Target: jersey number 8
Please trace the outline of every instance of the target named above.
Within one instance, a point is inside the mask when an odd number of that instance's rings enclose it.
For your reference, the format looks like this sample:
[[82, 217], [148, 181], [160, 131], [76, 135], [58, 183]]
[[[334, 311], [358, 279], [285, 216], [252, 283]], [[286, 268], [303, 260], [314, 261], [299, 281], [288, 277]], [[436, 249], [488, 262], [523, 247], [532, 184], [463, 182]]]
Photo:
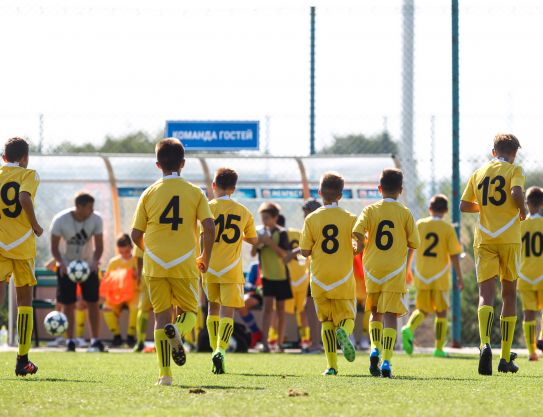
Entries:
[[339, 248], [339, 242], [337, 238], [339, 231], [337, 226], [333, 224], [330, 224], [323, 227], [322, 232], [324, 239], [321, 244], [321, 248], [324, 253], [329, 254], [333, 254], [337, 252]]

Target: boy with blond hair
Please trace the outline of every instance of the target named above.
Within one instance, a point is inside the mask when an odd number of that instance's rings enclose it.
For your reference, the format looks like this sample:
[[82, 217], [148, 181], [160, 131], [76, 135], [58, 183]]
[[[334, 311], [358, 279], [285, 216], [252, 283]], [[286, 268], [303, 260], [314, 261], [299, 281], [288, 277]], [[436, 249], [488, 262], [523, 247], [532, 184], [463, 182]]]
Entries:
[[460, 210], [464, 213], [479, 213], [479, 218], [475, 229], [474, 252], [477, 278], [479, 286], [479, 302], [478, 317], [481, 342], [478, 372], [482, 375], [492, 375], [492, 353], [490, 343], [490, 337], [494, 314], [494, 304], [497, 278], [501, 279], [502, 291], [501, 330], [502, 334], [501, 353], [498, 372], [510, 372], [515, 373], [519, 370], [514, 361], [517, 355], [511, 351], [516, 321], [516, 283], [521, 256], [521, 221], [526, 218], [526, 209], [524, 199], [525, 176], [521, 167], [513, 163], [520, 145], [518, 140], [513, 134], [499, 134], [495, 136], [492, 154], [494, 158], [472, 174], [461, 198]]

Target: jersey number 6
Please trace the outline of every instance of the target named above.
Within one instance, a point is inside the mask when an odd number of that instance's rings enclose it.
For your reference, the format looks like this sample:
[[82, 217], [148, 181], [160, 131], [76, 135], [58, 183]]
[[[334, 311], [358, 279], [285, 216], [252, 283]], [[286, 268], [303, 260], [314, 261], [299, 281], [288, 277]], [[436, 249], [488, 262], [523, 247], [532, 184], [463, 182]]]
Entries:
[[375, 241], [377, 248], [384, 251], [390, 249], [393, 244], [393, 236], [390, 230], [385, 230], [385, 227], [390, 229], [394, 229], [394, 223], [389, 220], [382, 220], [378, 225], [376, 235], [376, 241]]

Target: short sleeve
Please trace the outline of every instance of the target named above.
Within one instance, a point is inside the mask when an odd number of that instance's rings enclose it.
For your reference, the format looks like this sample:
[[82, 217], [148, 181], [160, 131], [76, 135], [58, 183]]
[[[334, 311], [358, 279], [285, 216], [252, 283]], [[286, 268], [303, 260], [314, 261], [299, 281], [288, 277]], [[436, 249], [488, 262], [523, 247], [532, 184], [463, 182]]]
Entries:
[[103, 220], [101, 216], [97, 214], [95, 214], [96, 222], [94, 233], [96, 235], [104, 234], [103, 233]]
[[353, 233], [356, 233], [361, 235], [365, 235], [369, 228], [369, 226], [370, 216], [369, 211], [367, 206], [362, 212], [356, 221], [353, 229]]
[[209, 206], [209, 203], [203, 192], [202, 193], [201, 191], [196, 214], [198, 219], [198, 220], [202, 221], [209, 218], [213, 219], [214, 217]]
[[526, 179], [525, 174], [521, 166], [515, 166], [515, 167], [512, 178], [511, 179], [511, 188], [517, 186], [522, 187], [520, 188], [524, 191], [525, 187], [525, 183]]
[[301, 235], [299, 246], [302, 250], [312, 250], [313, 246], [315, 242], [313, 235], [312, 237], [311, 229], [309, 223], [310, 222], [306, 219], [303, 226], [302, 230]]
[[290, 245], [288, 236], [288, 232], [285, 230], [280, 230], [278, 246], [283, 249], [288, 251], [289, 249], [290, 251]]
[[109, 261], [106, 269], [106, 274], [112, 271], [113, 267], [112, 269], [113, 263], [113, 259]]
[[420, 245], [420, 240], [418, 230], [415, 221], [411, 212], [408, 212], [408, 218], [406, 226], [406, 231], [407, 237], [408, 247], [414, 249], [418, 248]]
[[476, 202], [477, 198], [475, 193], [474, 184], [474, 175], [473, 173], [469, 180], [463, 193], [461, 199], [462, 201], [471, 202], [471, 203]]
[[457, 255], [461, 254], [463, 250], [455, 231], [454, 228], [451, 227], [449, 235], [448, 244], [447, 242], [449, 255]]
[[145, 192], [140, 198], [135, 212], [133, 221], [132, 228], [145, 232], [147, 227], [148, 218], [145, 207], [145, 202], [147, 194]]
[[248, 219], [244, 229], [244, 237], [247, 238], [253, 238], [257, 237], [256, 228], [255, 229], [254, 219], [251, 213], [247, 211], [246, 215], [248, 216]]
[[62, 236], [61, 223], [60, 218], [59, 216], [55, 216], [52, 221], [51, 228], [50, 226], [51, 234], [57, 236]]
[[39, 176], [36, 172], [32, 170], [28, 170], [23, 177], [22, 182], [20, 186], [19, 192], [26, 192], [34, 197], [36, 194], [38, 186], [40, 181]]

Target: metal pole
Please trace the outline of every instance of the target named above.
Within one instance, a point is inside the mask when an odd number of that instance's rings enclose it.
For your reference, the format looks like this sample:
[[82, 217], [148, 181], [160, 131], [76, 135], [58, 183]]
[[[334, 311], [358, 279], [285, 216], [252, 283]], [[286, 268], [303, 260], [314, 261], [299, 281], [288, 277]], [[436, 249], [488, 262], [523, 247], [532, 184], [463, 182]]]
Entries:
[[315, 146], [315, 15], [316, 9], [313, 5], [310, 9], [310, 17], [311, 15], [310, 24], [310, 154], [313, 155], [316, 153]]
[[[452, 218], [458, 236], [460, 236], [460, 191], [459, 130], [460, 126], [459, 113], [459, 30], [458, 26], [459, 16], [459, 9], [458, 0], [452, 0], [451, 17], [452, 15], [452, 185], [453, 205]], [[460, 291], [456, 288], [457, 278], [453, 269], [452, 280], [452, 341], [453, 347], [461, 347], [461, 310]]]

